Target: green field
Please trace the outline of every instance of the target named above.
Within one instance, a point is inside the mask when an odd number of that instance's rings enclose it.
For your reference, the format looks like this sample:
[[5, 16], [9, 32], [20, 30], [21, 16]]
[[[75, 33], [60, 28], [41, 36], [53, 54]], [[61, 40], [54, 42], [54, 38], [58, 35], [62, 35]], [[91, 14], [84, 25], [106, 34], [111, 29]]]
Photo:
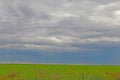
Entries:
[[66, 65], [50, 64], [0, 64], [0, 80], [120, 80], [120, 66], [110, 66], [94, 65]]

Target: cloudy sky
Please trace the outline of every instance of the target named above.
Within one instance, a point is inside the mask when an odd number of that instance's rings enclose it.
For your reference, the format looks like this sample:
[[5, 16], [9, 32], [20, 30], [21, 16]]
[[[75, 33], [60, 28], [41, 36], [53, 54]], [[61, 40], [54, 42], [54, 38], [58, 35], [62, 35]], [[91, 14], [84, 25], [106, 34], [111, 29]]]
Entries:
[[0, 0], [0, 63], [9, 62], [17, 62], [48, 63], [52, 63], [85, 64], [120, 64], [120, 0]]

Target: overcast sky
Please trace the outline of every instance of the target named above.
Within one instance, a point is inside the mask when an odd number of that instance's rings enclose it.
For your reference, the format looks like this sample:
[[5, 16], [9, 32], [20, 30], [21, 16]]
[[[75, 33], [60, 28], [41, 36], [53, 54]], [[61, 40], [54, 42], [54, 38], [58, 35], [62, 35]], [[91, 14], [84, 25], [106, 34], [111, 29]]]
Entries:
[[0, 0], [0, 62], [21, 62], [44, 63], [60, 63], [91, 64], [120, 64], [120, 0]]

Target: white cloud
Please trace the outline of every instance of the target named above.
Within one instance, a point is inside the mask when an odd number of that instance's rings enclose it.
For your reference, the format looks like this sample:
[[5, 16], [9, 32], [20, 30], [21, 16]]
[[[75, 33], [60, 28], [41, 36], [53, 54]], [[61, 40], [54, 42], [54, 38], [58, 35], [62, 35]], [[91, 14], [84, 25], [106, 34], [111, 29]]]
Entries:
[[90, 20], [94, 21], [98, 23], [103, 23], [105, 25], [111, 26], [112, 25], [113, 26], [120, 25], [119, 21], [120, 21], [119, 17], [118, 19], [119, 15], [118, 16], [120, 8], [120, 6], [119, 8], [120, 2], [113, 2], [115, 3], [102, 4], [98, 6], [94, 9], [94, 11], [90, 17]]

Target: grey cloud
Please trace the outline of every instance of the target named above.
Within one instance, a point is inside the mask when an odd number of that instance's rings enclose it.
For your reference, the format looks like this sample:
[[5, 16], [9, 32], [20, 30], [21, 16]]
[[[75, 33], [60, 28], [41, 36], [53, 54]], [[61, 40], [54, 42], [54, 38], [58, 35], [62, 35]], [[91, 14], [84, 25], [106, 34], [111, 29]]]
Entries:
[[[120, 19], [119, 8], [119, 4], [120, 2], [115, 2], [111, 0], [105, 2], [105, 4], [101, 1], [83, 0], [49, 0], [51, 1], [45, 0], [25, 0], [27, 1], [21, 0], [15, 0], [11, 1], [7, 0], [3, 1], [4, 0], [0, 0], [0, 5], [1, 3], [0, 10], [0, 48], [30, 49], [46, 50], [45, 47], [49, 50], [89, 50], [89, 48], [87, 48], [87, 45], [91, 45], [93, 44], [97, 46], [99, 46], [101, 42], [107, 45], [110, 44], [115, 45], [120, 43], [120, 34], [119, 36], [120, 28], [119, 29], [120, 22], [119, 24]], [[77, 43], [77, 46], [73, 46], [76, 45]]]

